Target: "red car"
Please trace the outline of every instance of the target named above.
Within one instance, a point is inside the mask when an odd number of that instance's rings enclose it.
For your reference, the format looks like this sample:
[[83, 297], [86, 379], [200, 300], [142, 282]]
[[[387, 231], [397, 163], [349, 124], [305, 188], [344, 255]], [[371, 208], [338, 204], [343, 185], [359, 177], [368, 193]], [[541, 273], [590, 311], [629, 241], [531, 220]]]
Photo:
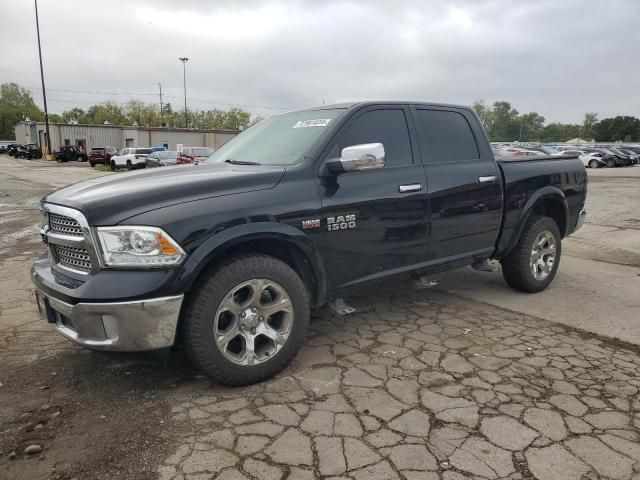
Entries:
[[88, 160], [93, 168], [96, 164], [103, 164], [108, 165], [111, 157], [117, 154], [117, 150], [112, 147], [95, 147], [91, 149], [88, 155]]
[[210, 155], [214, 153], [214, 149], [207, 147], [184, 147], [182, 152], [179, 155], [177, 159], [178, 164], [197, 164], [207, 159]]

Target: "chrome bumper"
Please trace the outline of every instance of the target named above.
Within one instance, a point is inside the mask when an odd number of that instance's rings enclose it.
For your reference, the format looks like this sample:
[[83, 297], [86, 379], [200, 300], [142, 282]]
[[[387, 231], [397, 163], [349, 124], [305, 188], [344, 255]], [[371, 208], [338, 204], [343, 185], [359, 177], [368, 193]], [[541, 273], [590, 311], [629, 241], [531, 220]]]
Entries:
[[183, 295], [128, 302], [100, 303], [80, 303], [73, 305], [63, 302], [37, 289], [38, 307], [58, 333], [78, 344], [91, 349], [115, 351], [141, 351], [158, 349], [173, 346]]
[[586, 218], [586, 214], [587, 214], [585, 209], [581, 209], [578, 215], [578, 217], [574, 231], [575, 232], [576, 231], [583, 226], [584, 223]]

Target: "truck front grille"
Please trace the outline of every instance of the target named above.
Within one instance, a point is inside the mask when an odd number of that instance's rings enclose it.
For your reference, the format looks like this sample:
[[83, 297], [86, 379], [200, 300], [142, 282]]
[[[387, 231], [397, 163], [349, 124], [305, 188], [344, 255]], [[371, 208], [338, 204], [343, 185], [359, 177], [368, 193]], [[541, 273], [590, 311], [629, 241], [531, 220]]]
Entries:
[[81, 248], [72, 247], [61, 245], [52, 245], [52, 247], [59, 264], [73, 269], [85, 272], [90, 272], [92, 267], [91, 260], [88, 250]]
[[50, 212], [49, 215], [49, 228], [51, 232], [74, 236], [83, 236], [83, 232], [79, 223], [73, 218]]
[[75, 209], [58, 205], [43, 203], [41, 209], [46, 218], [45, 225], [41, 232], [44, 241], [48, 246], [50, 259], [53, 265], [80, 274], [87, 275], [98, 270], [100, 261], [93, 240], [90, 227], [85, 216], [79, 211]]

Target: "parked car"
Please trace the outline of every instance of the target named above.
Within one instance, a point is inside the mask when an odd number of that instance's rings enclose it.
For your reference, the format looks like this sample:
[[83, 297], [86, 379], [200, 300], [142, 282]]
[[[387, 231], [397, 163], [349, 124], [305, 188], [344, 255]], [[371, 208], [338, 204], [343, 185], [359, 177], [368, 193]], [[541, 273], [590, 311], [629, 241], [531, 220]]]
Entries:
[[605, 154], [601, 152], [596, 152], [586, 153], [581, 153], [579, 157], [585, 167], [594, 168], [604, 167], [608, 165], [605, 159]]
[[111, 157], [117, 154], [117, 149], [107, 146], [105, 147], [96, 147], [92, 148], [88, 155], [88, 160], [93, 168], [96, 164], [100, 164], [109, 165], [110, 163]]
[[119, 153], [111, 157], [110, 164], [112, 170], [116, 170], [118, 168], [126, 168], [129, 170], [146, 167], [146, 157], [153, 152], [150, 148], [138, 148], [129, 147], [121, 149]]
[[0, 145], [0, 154], [7, 154], [8, 152], [15, 144], [2, 144], [4, 145]]
[[583, 226], [588, 177], [580, 159], [570, 156], [496, 161], [478, 117], [471, 108], [448, 105], [367, 102], [348, 105], [325, 106], [270, 117], [233, 138], [202, 163], [192, 168], [159, 168], [127, 175], [93, 178], [46, 195], [40, 204], [46, 218], [42, 234], [49, 252], [36, 261], [31, 273], [41, 311], [56, 331], [84, 347], [105, 350], [147, 350], [171, 347], [178, 338], [194, 365], [224, 384], [248, 385], [273, 376], [292, 360], [305, 337], [311, 310], [332, 301], [333, 308], [346, 314], [339, 297], [348, 289], [404, 274], [424, 275], [467, 265], [486, 266], [490, 259], [500, 260], [505, 281], [516, 290], [533, 293], [543, 290], [552, 282], [561, 261], [561, 240]]
[[632, 152], [627, 152], [617, 147], [613, 146], [609, 146], [608, 149], [613, 152], [613, 153], [619, 157], [624, 159], [624, 160], [628, 161], [628, 165], [633, 165], [635, 162], [636, 158], [635, 154], [631, 153]]
[[88, 158], [86, 153], [79, 148], [73, 145], [63, 145], [56, 151], [54, 151], [53, 156], [57, 162], [78, 161], [87, 161]]
[[14, 154], [15, 159], [16, 158], [31, 159], [35, 159], [42, 158], [42, 152], [39, 147], [35, 144], [27, 144], [25, 145], [19, 145]]
[[177, 165], [178, 151], [155, 151], [150, 154], [146, 159], [146, 165], [148, 168], [151, 167], [168, 166]]
[[605, 158], [606, 166], [610, 168], [630, 165], [631, 161], [627, 156], [622, 156], [616, 153], [609, 148], [601, 147], [596, 147], [592, 150], [595, 151], [600, 152], [605, 154]]
[[626, 146], [623, 148], [618, 148], [623, 152], [628, 154], [632, 157], [633, 163], [634, 164], [640, 164], [640, 148], [638, 147], [630, 147]]
[[8, 145], [6, 151], [7, 155], [14, 157], [15, 157], [17, 151], [20, 146], [19, 144], [10, 144], [12, 145]]
[[214, 149], [207, 147], [184, 147], [178, 158], [178, 164], [197, 164], [202, 162], [206, 160], [210, 155], [214, 153]]

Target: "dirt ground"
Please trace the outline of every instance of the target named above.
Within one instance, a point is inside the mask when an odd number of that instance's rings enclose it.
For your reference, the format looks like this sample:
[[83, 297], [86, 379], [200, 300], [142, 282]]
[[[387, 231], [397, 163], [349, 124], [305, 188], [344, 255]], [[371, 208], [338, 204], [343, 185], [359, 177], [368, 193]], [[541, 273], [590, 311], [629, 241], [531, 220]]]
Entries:
[[57, 336], [37, 315], [29, 279], [30, 264], [43, 248], [37, 233], [39, 199], [49, 190], [101, 174], [82, 164], [57, 165], [42, 161], [19, 161], [0, 155], [0, 479], [161, 479], [166, 480], [319, 478], [460, 480], [464, 478], [553, 479], [639, 478], [640, 466], [640, 327], [638, 323], [640, 280], [640, 187], [640, 168], [589, 171], [588, 224], [566, 243], [560, 273], [548, 291], [529, 296], [509, 291], [497, 273], [483, 274], [466, 269], [443, 276], [437, 289], [415, 290], [405, 281], [386, 283], [346, 299], [359, 310], [354, 316], [336, 317], [325, 311], [315, 312], [307, 342], [292, 365], [274, 379], [245, 389], [216, 385], [193, 369], [180, 353], [117, 355], [86, 351]]

